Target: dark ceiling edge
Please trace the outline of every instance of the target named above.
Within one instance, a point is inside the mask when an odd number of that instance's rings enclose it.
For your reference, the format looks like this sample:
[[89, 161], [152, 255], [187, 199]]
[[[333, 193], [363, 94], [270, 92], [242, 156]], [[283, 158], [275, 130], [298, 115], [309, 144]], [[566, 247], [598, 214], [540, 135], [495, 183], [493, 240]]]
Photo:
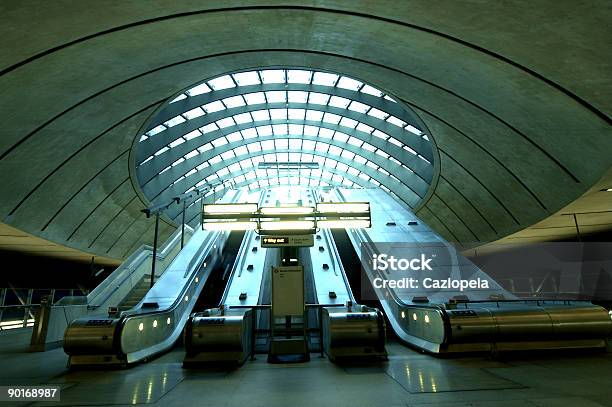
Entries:
[[376, 20], [422, 31], [451, 41], [473, 49], [503, 61], [528, 74], [537, 78], [575, 100], [607, 123], [612, 125], [612, 118], [592, 105], [582, 98], [555, 82], [535, 71], [507, 57], [483, 47], [445, 33], [428, 28], [386, 17], [345, 10], [308, 6], [290, 6], [242, 6], [211, 9], [177, 13], [139, 21], [108, 29], [76, 39], [41, 52], [1, 70], [0, 76], [7, 74], [26, 64], [57, 51], [78, 43], [100, 36], [138, 26], [172, 19], [191, 16], [200, 14], [217, 13], [236, 11], [282, 10], [313, 11], [327, 13], [341, 14]]

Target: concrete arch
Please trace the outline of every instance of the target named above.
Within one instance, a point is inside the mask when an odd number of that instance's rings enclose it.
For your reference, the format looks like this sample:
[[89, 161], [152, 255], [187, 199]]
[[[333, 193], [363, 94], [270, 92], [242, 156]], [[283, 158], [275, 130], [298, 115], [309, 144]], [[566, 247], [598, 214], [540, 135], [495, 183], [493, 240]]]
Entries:
[[[139, 129], [167, 99], [203, 78], [231, 71], [270, 66], [302, 66], [314, 69], [330, 69], [369, 82], [409, 104], [425, 124], [441, 156], [431, 193], [417, 213], [450, 240], [471, 238], [468, 227], [482, 240], [496, 240], [547, 219], [537, 236], [560, 237], [573, 235], [575, 229], [556, 213], [569, 204], [572, 212], [587, 213], [600, 224], [610, 224], [598, 194], [610, 181], [612, 139], [610, 129], [612, 106], [608, 92], [612, 65], [607, 49], [609, 9], [600, 1], [587, 11], [556, 2], [535, 3], [521, 9], [507, 3], [448, 4], [443, 11], [425, 5], [375, 2], [360, 5], [343, 2], [284, 4], [265, 2], [255, 8], [242, 1], [199, 3], [179, 1], [143, 8], [127, 2], [110, 7], [104, 0], [93, 5], [59, 1], [46, 5], [47, 14], [32, 15], [19, 6], [5, 6], [0, 42], [7, 51], [0, 59], [0, 110], [5, 124], [0, 130], [0, 179], [4, 190], [0, 210], [2, 221], [33, 234], [95, 254], [107, 253], [118, 258], [141, 242], [150, 242], [151, 235], [138, 210], [148, 204], [137, 188], [116, 187], [130, 175], [128, 151]], [[550, 21], [547, 36], [530, 29]], [[70, 240], [66, 240], [84, 218], [88, 219]]]

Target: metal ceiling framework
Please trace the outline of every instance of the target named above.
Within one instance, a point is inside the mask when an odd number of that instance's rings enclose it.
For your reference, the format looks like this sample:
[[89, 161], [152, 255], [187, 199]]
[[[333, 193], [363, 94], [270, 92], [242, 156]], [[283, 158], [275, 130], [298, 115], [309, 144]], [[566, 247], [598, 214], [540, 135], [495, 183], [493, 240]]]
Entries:
[[[232, 186], [254, 191], [271, 186], [327, 186], [365, 188], [380, 187], [415, 209], [426, 196], [434, 176], [434, 147], [417, 115], [384, 92], [361, 81], [334, 73], [295, 68], [268, 68], [230, 73], [207, 80], [177, 95], [148, 122], [133, 148], [135, 173], [145, 197], [154, 204], [169, 201], [175, 196], [206, 186], [215, 185], [189, 206], [186, 219], [191, 223], [197, 222], [197, 202], [214, 200], [232, 179]], [[257, 167], [263, 163], [316, 163], [319, 168], [278, 169]], [[179, 208], [170, 207], [166, 213], [173, 221], [178, 218]]]

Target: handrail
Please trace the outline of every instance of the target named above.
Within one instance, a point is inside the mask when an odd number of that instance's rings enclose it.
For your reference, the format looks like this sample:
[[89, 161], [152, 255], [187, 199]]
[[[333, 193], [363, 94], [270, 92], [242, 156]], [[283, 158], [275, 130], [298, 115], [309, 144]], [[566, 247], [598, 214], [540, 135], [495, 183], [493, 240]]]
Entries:
[[[243, 255], [248, 251], [248, 240], [256, 231], [250, 230], [245, 232], [242, 243], [236, 256], [236, 260], [233, 265], [219, 303], [219, 306], [223, 305], [227, 299], [230, 289], [232, 283], [236, 272], [236, 270], [242, 270], [242, 266], [246, 260], [246, 256]], [[265, 193], [261, 191], [259, 199], [259, 205], [263, 204], [265, 200]], [[238, 264], [238, 259], [242, 262], [239, 266]]]
[[[227, 309], [266, 309], [271, 308], [271, 304], [257, 304], [255, 305], [232, 305], [227, 307]], [[345, 307], [347, 304], [341, 304], [337, 303], [329, 304], [307, 303], [305, 303], [305, 308], [314, 308], [337, 307]], [[366, 308], [371, 308], [370, 306]]]
[[[176, 306], [180, 305], [187, 290], [189, 289], [190, 285], [195, 278], [195, 273], [189, 281], [184, 284], [180, 292], [176, 297], [174, 301], [164, 309], [149, 310], [141, 313], [142, 309], [124, 311], [121, 316], [126, 318], [137, 317], [143, 315], [153, 315], [159, 313], [164, 313], [175, 308]], [[206, 242], [202, 246], [194, 257], [198, 257], [197, 266], [195, 267], [200, 267], [203, 261], [208, 256], [203, 256], [203, 253], [209, 253], [211, 250], [205, 250], [211, 248], [217, 241], [219, 237], [224, 233], [220, 232], [215, 232], [214, 234], [207, 236]], [[191, 270], [192, 262], [191, 261], [188, 270]]]
[[[128, 263], [125, 268], [120, 269], [122, 273], [125, 269], [129, 271], [118, 284], [115, 285], [115, 289], [111, 290], [102, 301], [96, 301], [98, 304], [93, 304], [95, 297], [88, 299], [88, 307], [92, 309], [96, 309], [107, 302], [110, 297], [115, 293], [117, 288], [121, 286], [136, 273], [138, 269], [149, 257], [150, 253], [148, 253], [150, 246], [145, 245], [141, 246], [142, 250], [135, 252], [135, 262], [137, 257], [139, 260], [137, 264]], [[168, 253], [166, 252], [173, 248], [179, 238], [180, 231], [178, 228], [168, 240], [164, 244], [157, 256], [160, 259], [165, 259]], [[104, 288], [107, 288], [113, 281], [109, 281]], [[121, 278], [121, 272], [115, 278]], [[112, 274], [111, 274], [107, 279], [111, 278]], [[147, 248], [147, 252], [143, 251]], [[120, 270], [118, 269], [114, 271]]]
[[333, 236], [330, 236], [331, 232], [329, 229], [324, 232], [324, 237], [327, 243], [329, 248], [330, 246], [332, 251], [333, 256], [331, 256], [332, 260], [336, 259], [338, 268], [339, 268], [342, 275], [342, 278], [344, 282], [348, 292], [350, 300], [354, 303], [356, 302], [353, 292], [350, 286], [349, 280], [343, 265], [336, 245], [333, 241]]

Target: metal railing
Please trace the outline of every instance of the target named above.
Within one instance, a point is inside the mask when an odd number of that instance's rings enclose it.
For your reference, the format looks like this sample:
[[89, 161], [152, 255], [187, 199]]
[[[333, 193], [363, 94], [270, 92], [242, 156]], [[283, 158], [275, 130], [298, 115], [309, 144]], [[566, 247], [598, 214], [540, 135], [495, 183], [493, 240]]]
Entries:
[[78, 295], [87, 295], [87, 290], [78, 288], [62, 289], [41, 289], [8, 287], [10, 288], [0, 288], [0, 331], [4, 331], [21, 328], [33, 327], [39, 309], [42, 303], [52, 304], [64, 297]]

